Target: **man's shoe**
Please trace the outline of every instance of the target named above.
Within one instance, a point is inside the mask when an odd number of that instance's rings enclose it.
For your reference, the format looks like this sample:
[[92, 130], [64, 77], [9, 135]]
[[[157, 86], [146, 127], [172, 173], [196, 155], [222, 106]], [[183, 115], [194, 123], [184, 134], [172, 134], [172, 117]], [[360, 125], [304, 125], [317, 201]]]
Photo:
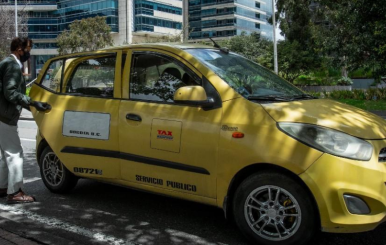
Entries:
[[19, 191], [18, 193], [11, 195], [9, 195], [8, 194], [6, 203], [8, 204], [23, 203], [30, 203], [35, 201], [35, 198], [31, 196], [26, 195], [23, 191]]
[[7, 189], [5, 188], [1, 188], [0, 191], [0, 198], [8, 196], [7, 195]]

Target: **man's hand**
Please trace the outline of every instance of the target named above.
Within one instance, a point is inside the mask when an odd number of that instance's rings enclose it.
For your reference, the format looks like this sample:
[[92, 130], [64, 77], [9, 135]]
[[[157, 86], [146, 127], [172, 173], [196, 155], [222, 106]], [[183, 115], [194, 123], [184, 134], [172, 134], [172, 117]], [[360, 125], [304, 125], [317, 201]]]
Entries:
[[30, 105], [34, 107], [39, 111], [46, 111], [51, 109], [51, 107], [48, 103], [44, 102], [32, 101]]

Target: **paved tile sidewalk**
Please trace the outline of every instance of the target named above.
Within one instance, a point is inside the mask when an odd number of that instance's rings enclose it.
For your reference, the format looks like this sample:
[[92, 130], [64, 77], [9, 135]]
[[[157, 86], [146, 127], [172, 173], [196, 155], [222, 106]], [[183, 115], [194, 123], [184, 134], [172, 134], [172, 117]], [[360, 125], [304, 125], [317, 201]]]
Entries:
[[0, 229], [0, 244], [3, 245], [40, 245], [37, 243], [32, 241], [21, 237], [15, 234], [8, 232], [4, 230]]
[[23, 120], [33, 120], [33, 117], [31, 112], [25, 109], [22, 109], [22, 114], [21, 112], [20, 119]]

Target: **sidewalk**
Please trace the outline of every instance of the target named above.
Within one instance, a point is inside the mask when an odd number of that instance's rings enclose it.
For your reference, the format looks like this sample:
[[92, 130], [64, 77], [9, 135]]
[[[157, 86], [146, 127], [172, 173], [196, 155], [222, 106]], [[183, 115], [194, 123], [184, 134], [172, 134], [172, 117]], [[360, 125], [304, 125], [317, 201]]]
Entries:
[[0, 244], [3, 245], [39, 245], [39, 244], [30, 240], [24, 238], [15, 234], [8, 232], [2, 229], [0, 229]]
[[20, 120], [34, 120], [31, 112], [25, 109], [22, 109], [22, 112], [20, 116]]

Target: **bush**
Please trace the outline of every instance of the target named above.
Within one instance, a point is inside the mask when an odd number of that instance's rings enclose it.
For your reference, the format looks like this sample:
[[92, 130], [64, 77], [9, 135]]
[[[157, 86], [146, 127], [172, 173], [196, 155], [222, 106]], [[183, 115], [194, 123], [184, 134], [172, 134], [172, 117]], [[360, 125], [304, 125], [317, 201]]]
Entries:
[[353, 91], [353, 99], [360, 100], [364, 100], [366, 99], [366, 95], [364, 90], [356, 89], [354, 90]]
[[348, 77], [341, 77], [338, 81], [338, 83], [336, 84], [343, 86], [352, 85], [353, 83], [353, 81]]
[[371, 70], [367, 71], [364, 69], [359, 69], [354, 71], [353, 71], [349, 73], [349, 76], [353, 78], [360, 79], [373, 78], [372, 72]]
[[327, 92], [323, 91], [320, 95], [319, 97], [329, 98], [338, 100], [341, 99], [346, 99], [365, 100], [369, 101], [374, 100], [386, 100], [386, 88], [371, 88], [366, 91], [357, 89], [358, 90], [346, 91], [347, 90], [337, 91]]
[[311, 75], [300, 75], [294, 82], [295, 85], [305, 86], [320, 85], [321, 83], [321, 79], [312, 77]]
[[324, 98], [323, 94], [321, 93], [323, 92], [309, 92], [307, 93], [315, 97], [320, 98]]

